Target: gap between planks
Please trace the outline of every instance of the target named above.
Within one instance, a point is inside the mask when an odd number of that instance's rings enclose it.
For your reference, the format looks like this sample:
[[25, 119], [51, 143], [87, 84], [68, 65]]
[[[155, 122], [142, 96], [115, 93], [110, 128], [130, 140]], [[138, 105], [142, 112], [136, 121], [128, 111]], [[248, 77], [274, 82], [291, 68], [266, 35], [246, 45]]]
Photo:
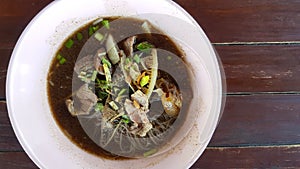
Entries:
[[206, 149], [211, 150], [215, 150], [232, 149], [241, 148], [246, 149], [259, 148], [263, 149], [276, 148], [300, 148], [300, 144], [282, 145], [278, 144], [280, 145], [255, 145], [239, 146], [216, 146], [210, 147], [209, 145]]
[[[293, 95], [299, 95], [300, 97], [300, 91], [292, 91], [288, 92], [232, 92], [224, 93], [224, 96], [228, 97], [232, 97], [247, 96], [258, 96], [260, 95], [265, 96], [269, 95], [268, 96], [276, 95], [280, 96], [280, 95], [284, 96]], [[6, 104], [7, 102], [6, 103], [6, 98], [1, 98], [0, 96], [0, 103], [2, 104]]]
[[232, 46], [236, 45], [236, 46], [240, 45], [251, 46], [267, 46], [284, 45], [300, 45], [300, 41], [281, 41], [275, 42], [277, 41], [271, 42], [265, 41], [267, 42], [228, 42], [212, 43], [213, 45], [218, 46]]
[[300, 91], [289, 91], [285, 92], [228, 92], [224, 94], [227, 96], [251, 96], [266, 95], [300, 95]]
[[[271, 42], [267, 42], [269, 41], [263, 42], [241, 42], [236, 41], [232, 42], [216, 42], [212, 43], [213, 45], [218, 46], [237, 46], [241, 45], [248, 46], [266, 46], [283, 45], [300, 45], [300, 41], [281, 41], [275, 42], [277, 41]], [[15, 45], [15, 43], [9, 43], [3, 44], [5, 43], [0, 43], [0, 49], [14, 49]]]

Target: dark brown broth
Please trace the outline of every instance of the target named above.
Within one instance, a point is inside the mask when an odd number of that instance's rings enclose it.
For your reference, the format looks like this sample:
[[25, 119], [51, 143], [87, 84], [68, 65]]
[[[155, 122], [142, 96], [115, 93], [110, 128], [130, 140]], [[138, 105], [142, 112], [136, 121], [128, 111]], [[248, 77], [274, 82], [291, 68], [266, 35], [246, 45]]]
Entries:
[[[47, 87], [48, 93], [48, 98], [53, 115], [57, 123], [68, 138], [81, 148], [88, 152], [105, 158], [114, 159], [126, 159], [122, 157], [115, 156], [105, 151], [90, 139], [88, 135], [83, 130], [77, 118], [72, 116], [68, 111], [64, 101], [72, 95], [72, 80], [75, 63], [78, 57], [83, 57], [89, 54], [93, 54], [100, 48], [98, 41], [89, 39], [88, 29], [92, 23], [90, 23], [77, 31], [67, 39], [74, 39], [74, 44], [71, 49], [66, 48], [63, 44], [55, 56], [60, 54], [67, 59], [66, 63], [62, 65], [59, 64], [57, 59], [53, 59], [48, 76], [48, 83]], [[161, 70], [159, 74], [160, 77], [165, 77], [170, 76], [163, 72], [168, 72], [176, 81], [176, 82], [181, 84], [180, 90], [183, 95], [184, 101], [183, 107], [181, 109], [178, 119], [181, 119], [177, 127], [180, 127], [184, 120], [189, 106], [189, 103], [192, 98], [192, 91], [190, 86], [189, 73], [186, 66], [183, 61], [184, 54], [171, 39], [157, 29], [153, 28], [151, 38], [149, 38], [149, 34], [140, 34], [136, 43], [142, 42], [146, 40], [155, 45], [156, 48], [163, 49], [167, 51], [159, 51], [158, 55], [159, 69]], [[135, 35], [136, 32], [142, 32], [141, 27], [143, 21], [130, 18], [121, 18], [116, 22], [111, 22], [110, 29], [109, 31], [115, 38], [117, 42], [119, 41], [118, 45], [122, 48], [121, 43], [128, 37], [127, 34]], [[76, 36], [78, 32], [81, 32], [83, 36], [83, 40], [78, 40]], [[168, 58], [170, 52], [179, 57]], [[117, 18], [107, 18], [111, 21], [115, 20]], [[156, 105], [152, 105], [151, 109], [155, 109]], [[158, 105], [156, 109], [161, 109]], [[126, 35], [121, 33], [126, 32]], [[53, 86], [49, 84], [55, 84]]]

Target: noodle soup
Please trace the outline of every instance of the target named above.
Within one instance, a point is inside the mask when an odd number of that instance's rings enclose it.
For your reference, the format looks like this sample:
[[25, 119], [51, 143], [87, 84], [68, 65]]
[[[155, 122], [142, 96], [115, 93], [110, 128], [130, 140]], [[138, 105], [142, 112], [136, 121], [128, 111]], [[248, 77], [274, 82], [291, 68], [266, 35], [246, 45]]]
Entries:
[[148, 21], [125, 17], [118, 18], [100, 18], [84, 26], [72, 34], [63, 44], [56, 54], [52, 62], [48, 75], [48, 98], [54, 118], [66, 136], [78, 146], [86, 151], [99, 156], [112, 159], [122, 159], [148, 157], [153, 155], [173, 137], [184, 121], [193, 97], [189, 71], [186, 65], [184, 52], [166, 35]]

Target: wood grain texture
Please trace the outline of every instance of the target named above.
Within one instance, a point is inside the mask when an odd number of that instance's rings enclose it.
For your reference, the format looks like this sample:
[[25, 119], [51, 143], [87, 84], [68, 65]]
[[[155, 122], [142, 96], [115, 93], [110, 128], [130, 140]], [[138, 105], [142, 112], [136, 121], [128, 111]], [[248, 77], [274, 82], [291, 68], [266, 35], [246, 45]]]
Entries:
[[5, 169], [38, 169], [38, 168], [29, 158], [26, 154], [25, 152], [0, 152], [0, 168]]
[[276, 46], [217, 46], [216, 49], [222, 61], [225, 70], [228, 92], [291, 92], [300, 91], [300, 45], [292, 46], [282, 45]]
[[7, 49], [0, 49], [0, 61], [1, 59], [0, 64], [0, 98], [4, 98], [5, 96], [5, 85], [7, 73], [7, 70], [8, 66], [11, 53], [11, 50]]
[[0, 43], [0, 49], [13, 49], [19, 37], [24, 29], [31, 19], [30, 17], [26, 16], [0, 16], [0, 38], [1, 36]]
[[[288, 2], [284, 0], [263, 0], [241, 1], [229, 0], [225, 1], [211, 0], [175, 0], [181, 5], [198, 21], [208, 35], [212, 42], [229, 42], [276, 41], [300, 41], [300, 2], [297, 0], [289, 0]], [[0, 46], [5, 47], [13, 47], [15, 42], [25, 26], [36, 13], [53, 0], [15, 0], [13, 1], [5, 0], [0, 2], [0, 38]], [[22, 9], [17, 5], [22, 3]]]
[[227, 97], [227, 103], [222, 117], [218, 127], [209, 145], [210, 146], [233, 147], [255, 145], [275, 145], [296, 144], [300, 144], [300, 95], [256, 95], [252, 96], [233, 96]]
[[[240, 168], [300, 168], [300, 104], [300, 75], [300, 0], [294, 0], [247, 0], [242, 1], [230, 0], [223, 1], [215, 0], [174, 0], [186, 9], [196, 19], [207, 34], [211, 41], [217, 44], [216, 48], [224, 65], [228, 86], [228, 92], [233, 95], [228, 96], [224, 113], [219, 125], [206, 151], [191, 169]], [[5, 99], [5, 84], [8, 62], [13, 48], [18, 38], [28, 23], [39, 11], [54, 0], [0, 0], [0, 100]], [[25, 153], [16, 138], [9, 121], [5, 102], [0, 101], [0, 168], [17, 169], [33, 169], [37, 168]], [[252, 45], [243, 42], [273, 42], [286, 44], [284, 45], [266, 45], [260, 46]], [[292, 41], [294, 45], [289, 44], [288, 41]]]
[[[294, 169], [300, 167], [300, 146], [282, 146], [280, 147], [258, 147], [228, 148], [207, 148], [204, 153], [196, 162], [190, 169], [218, 169], [241, 168], [245, 169], [262, 168], [278, 169], [281, 168], [290, 168]], [[0, 160], [1, 168], [10, 169], [36, 169], [37, 167], [28, 157], [24, 152], [7, 152], [5, 153], [0, 153]]]
[[295, 146], [270, 147], [259, 147], [227, 148], [208, 148], [204, 153], [198, 160], [190, 169], [237, 169], [235, 168], [252, 169], [256, 168], [259, 169], [276, 169], [289, 168], [293, 169], [300, 168], [300, 146], [299, 145]]
[[[265, 146], [268, 145], [273, 145], [300, 144], [300, 104], [299, 106], [300, 99], [300, 95], [275, 95], [277, 96], [267, 95], [263, 96], [259, 95], [260, 96], [232, 96], [228, 97], [226, 107], [219, 125], [209, 145], [211, 147], [233, 147], [255, 145]], [[6, 105], [2, 102], [0, 110], [1, 115], [0, 126], [1, 124], [0, 133], [0, 151], [20, 151], [22, 150], [12, 130], [7, 115]]]
[[0, 101], [0, 152], [11, 151], [21, 151], [23, 150], [18, 141], [14, 133], [9, 119], [8, 116], [6, 105], [6, 103], [2, 101]]
[[224, 1], [214, 0], [174, 0], [177, 2], [191, 14], [198, 22], [207, 34], [212, 42], [236, 42], [277, 41], [300, 41], [300, 0], [247, 0], [228, 0]]
[[0, 3], [0, 49], [12, 49], [14, 46], [19, 36], [22, 32], [31, 19], [42, 9], [48, 4], [54, 0], [1, 0]]
[[43, 8], [45, 6], [54, 0], [1, 0], [0, 5], [0, 11], [1, 16], [28, 16], [33, 15]]
[[[285, 45], [265, 46], [239, 46], [216, 46], [216, 49], [224, 66], [226, 77], [228, 91], [229, 93], [240, 92], [300, 92], [300, 70], [300, 45], [290, 46]], [[5, 82], [6, 72], [10, 55], [12, 51], [8, 49], [0, 50], [0, 56], [1, 60], [0, 65], [0, 98], [5, 98]]]

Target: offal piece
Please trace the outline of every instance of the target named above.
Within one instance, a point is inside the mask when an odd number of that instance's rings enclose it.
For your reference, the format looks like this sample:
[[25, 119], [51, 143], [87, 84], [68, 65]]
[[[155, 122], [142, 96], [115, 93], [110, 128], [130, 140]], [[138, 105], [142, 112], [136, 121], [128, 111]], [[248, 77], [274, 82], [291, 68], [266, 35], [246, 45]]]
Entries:
[[94, 57], [93, 55], [89, 55], [87, 56], [86, 56], [76, 61], [75, 68], [74, 66], [74, 70], [79, 76], [81, 72], [86, 72], [92, 69], [93, 69], [94, 65]]
[[131, 57], [133, 53], [133, 46], [136, 41], [137, 36], [134, 36], [130, 37], [125, 40], [123, 46], [124, 44], [124, 51], [128, 57]]
[[133, 129], [134, 134], [136, 134], [142, 137], [146, 136], [147, 132], [151, 130], [152, 129], [152, 125], [149, 121], [147, 114], [149, 111], [148, 107], [149, 105], [147, 95], [146, 95], [139, 90], [135, 92], [135, 93], [131, 95], [132, 101], [128, 99], [126, 99], [124, 105], [125, 109], [128, 114], [129, 117], [134, 124], [132, 125], [136, 127], [134, 128]]
[[158, 80], [156, 85], [157, 87], [158, 88], [162, 90], [159, 90], [159, 95], [161, 95], [161, 98], [162, 104], [166, 113], [170, 116], [173, 117], [178, 115], [180, 110], [182, 106], [182, 96], [179, 91], [175, 85], [170, 83], [166, 80], [162, 78]]
[[76, 99], [80, 102], [76, 103], [78, 102], [75, 103], [80, 105], [76, 106], [78, 105], [74, 106], [74, 100], [70, 99], [67, 99], [65, 102], [67, 106], [68, 110], [73, 116], [84, 115], [88, 115], [95, 105], [96, 105], [97, 101], [97, 96], [89, 89], [87, 84], [85, 84], [79, 88], [75, 95]]

